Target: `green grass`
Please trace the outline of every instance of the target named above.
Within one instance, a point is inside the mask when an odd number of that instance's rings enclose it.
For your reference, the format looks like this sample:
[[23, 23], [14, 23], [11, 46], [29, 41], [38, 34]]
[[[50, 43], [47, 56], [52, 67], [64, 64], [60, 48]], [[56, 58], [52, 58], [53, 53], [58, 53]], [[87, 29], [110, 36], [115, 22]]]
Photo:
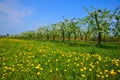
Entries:
[[75, 45], [72, 41], [71, 43], [67, 42], [53, 41], [45, 41], [25, 40], [14, 39], [4, 38], [0, 38], [0, 76], [1, 80], [49, 80], [119, 80], [120, 78], [120, 42], [108, 42], [104, 43], [103, 42], [101, 46], [97, 46], [95, 42], [77, 42]]

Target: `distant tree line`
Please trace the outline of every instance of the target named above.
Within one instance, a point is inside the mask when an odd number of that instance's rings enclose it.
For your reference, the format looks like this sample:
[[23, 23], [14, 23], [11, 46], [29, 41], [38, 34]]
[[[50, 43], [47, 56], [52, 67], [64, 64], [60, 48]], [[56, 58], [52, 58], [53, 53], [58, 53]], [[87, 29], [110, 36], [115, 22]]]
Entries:
[[83, 41], [87, 41], [89, 40], [94, 41], [98, 41], [99, 46], [101, 43], [101, 41], [120, 41], [120, 7], [117, 8], [113, 11], [105, 9], [96, 9], [92, 7], [91, 8], [90, 10], [84, 7], [86, 11], [87, 11], [89, 15], [83, 18], [77, 18], [67, 19], [63, 17], [63, 21], [61, 22], [56, 23], [48, 25], [39, 26], [37, 30], [35, 31], [29, 31], [23, 32], [20, 34], [11, 36], [13, 37], [26, 39], [30, 39], [47, 40], [47, 41], [50, 40], [56, 41], [54, 40], [59, 40], [63, 41], [63, 42], [67, 40], [68, 41], [74, 40], [75, 44], [77, 40]]

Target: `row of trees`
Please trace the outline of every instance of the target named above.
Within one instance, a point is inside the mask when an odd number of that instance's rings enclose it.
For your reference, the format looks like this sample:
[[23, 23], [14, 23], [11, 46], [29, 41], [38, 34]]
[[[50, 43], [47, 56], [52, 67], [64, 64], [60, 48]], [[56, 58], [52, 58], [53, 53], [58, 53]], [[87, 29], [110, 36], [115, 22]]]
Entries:
[[45, 25], [41, 26], [35, 31], [30, 31], [24, 32], [18, 35], [14, 35], [14, 37], [18, 37], [27, 39], [31, 39], [48, 40], [60, 40], [64, 41], [67, 40], [69, 41], [74, 39], [74, 40], [76, 44], [76, 40], [85, 40], [83, 41], [90, 40], [98, 40], [98, 44], [100, 45], [102, 40], [103, 41], [107, 41], [120, 40], [120, 7], [117, 8], [113, 11], [105, 9], [101, 10], [100, 9], [96, 9], [92, 7], [91, 10], [88, 10], [86, 7], [85, 9], [88, 13], [89, 15], [83, 18], [77, 18], [67, 19], [63, 17], [64, 22], [59, 22], [55, 24]]

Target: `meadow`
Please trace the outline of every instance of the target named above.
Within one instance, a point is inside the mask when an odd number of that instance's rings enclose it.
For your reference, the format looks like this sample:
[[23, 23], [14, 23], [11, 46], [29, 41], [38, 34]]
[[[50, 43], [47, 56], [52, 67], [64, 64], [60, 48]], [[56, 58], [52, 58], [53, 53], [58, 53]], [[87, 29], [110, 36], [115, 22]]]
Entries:
[[120, 80], [120, 42], [103, 42], [101, 46], [97, 46], [95, 42], [77, 42], [76, 44], [67, 42], [53, 41], [55, 42], [49, 41], [45, 41], [29, 40], [25, 40], [6, 38], [0, 38], [0, 76], [1, 80]]

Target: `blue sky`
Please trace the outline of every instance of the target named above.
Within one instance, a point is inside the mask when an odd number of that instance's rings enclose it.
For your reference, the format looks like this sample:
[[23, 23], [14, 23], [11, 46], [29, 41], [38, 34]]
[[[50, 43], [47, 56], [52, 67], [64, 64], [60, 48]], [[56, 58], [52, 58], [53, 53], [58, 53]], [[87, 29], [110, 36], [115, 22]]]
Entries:
[[70, 19], [74, 17], [76, 18], [80, 17], [80, 18], [84, 17], [88, 15], [86, 11], [85, 11], [83, 7], [91, 8], [89, 7], [92, 6], [98, 9], [102, 9], [106, 8], [110, 10], [113, 10], [119, 6], [120, 6], [120, 0], [0, 0], [0, 35], [8, 34], [6, 33], [13, 34], [18, 34], [25, 31], [33, 30], [37, 30], [38, 27], [42, 25], [46, 25], [63, 21], [62, 15], [63, 16], [68, 19]]

